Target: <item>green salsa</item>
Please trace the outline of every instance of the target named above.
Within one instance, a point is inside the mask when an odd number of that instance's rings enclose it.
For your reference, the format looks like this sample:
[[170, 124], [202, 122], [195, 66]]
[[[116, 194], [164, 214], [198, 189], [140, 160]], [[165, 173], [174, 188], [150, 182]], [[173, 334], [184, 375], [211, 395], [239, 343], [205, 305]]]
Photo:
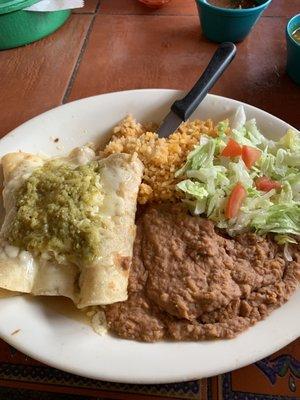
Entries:
[[75, 167], [70, 164], [61, 162], [57, 160], [52, 160], [33, 171], [32, 175], [25, 181], [16, 193], [16, 215], [7, 234], [7, 239], [9, 243], [29, 251], [36, 256], [45, 255], [62, 263], [68, 261], [79, 265], [83, 262], [92, 263], [99, 255], [100, 234], [99, 229], [102, 223], [99, 213], [99, 207], [103, 201], [103, 196], [100, 178], [101, 168], [97, 161]]

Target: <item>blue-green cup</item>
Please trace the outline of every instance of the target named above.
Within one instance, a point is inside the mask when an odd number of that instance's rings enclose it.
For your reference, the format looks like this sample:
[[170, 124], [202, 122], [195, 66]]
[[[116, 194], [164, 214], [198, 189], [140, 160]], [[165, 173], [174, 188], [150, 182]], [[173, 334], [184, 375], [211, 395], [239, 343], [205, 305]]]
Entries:
[[295, 39], [293, 39], [292, 35], [295, 30], [300, 27], [300, 13], [289, 20], [286, 28], [287, 50], [287, 72], [291, 78], [296, 82], [294, 83], [300, 84], [300, 43], [297, 43]]
[[208, 3], [209, 0], [196, 0], [203, 33], [209, 40], [220, 43], [229, 41], [232, 42], [241, 42], [249, 33], [263, 12], [270, 4], [272, 0], [257, 0], [257, 6], [252, 8], [239, 9], [221, 8]]

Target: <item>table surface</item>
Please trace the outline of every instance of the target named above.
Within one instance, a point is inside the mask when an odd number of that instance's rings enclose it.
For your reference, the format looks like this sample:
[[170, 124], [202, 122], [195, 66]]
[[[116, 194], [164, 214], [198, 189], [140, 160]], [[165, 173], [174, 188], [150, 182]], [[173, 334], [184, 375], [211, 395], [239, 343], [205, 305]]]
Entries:
[[[0, 52], [0, 136], [4, 135], [25, 121], [60, 104], [81, 98], [112, 91], [140, 88], [165, 88], [188, 89], [202, 72], [217, 45], [206, 40], [202, 34], [194, 0], [175, 0], [160, 10], [150, 10], [134, 0], [87, 0], [84, 8], [76, 10], [64, 26], [48, 38], [25, 47]], [[53, 400], [124, 399], [170, 399], [237, 400], [300, 399], [300, 339], [276, 354], [248, 367], [210, 379], [178, 384], [145, 386], [115, 384], [82, 378], [53, 369], [28, 358], [0, 341], [0, 400], [23, 399]], [[285, 26], [289, 17], [300, 12], [300, 0], [275, 0], [246, 40], [238, 46], [238, 53], [230, 68], [211, 92], [246, 102], [266, 110], [300, 129], [300, 86], [296, 86], [285, 73], [286, 54], [285, 37]]]

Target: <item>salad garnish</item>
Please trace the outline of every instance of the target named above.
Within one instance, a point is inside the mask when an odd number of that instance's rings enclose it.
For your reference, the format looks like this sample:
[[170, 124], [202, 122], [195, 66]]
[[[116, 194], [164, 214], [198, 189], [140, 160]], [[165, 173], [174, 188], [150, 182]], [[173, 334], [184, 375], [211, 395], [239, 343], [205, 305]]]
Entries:
[[217, 137], [202, 135], [199, 143], [189, 154], [185, 164], [175, 175], [183, 179], [177, 185], [177, 189], [184, 192], [184, 201], [195, 215], [203, 215], [214, 221], [218, 227], [226, 229], [229, 234], [233, 236], [249, 229], [263, 235], [271, 232], [276, 234], [275, 239], [281, 244], [294, 242], [296, 237], [300, 235], [300, 133], [292, 129], [288, 129], [287, 133], [278, 141], [269, 140], [261, 133], [257, 127], [255, 119], [246, 120], [244, 109], [239, 107], [230, 126], [228, 120], [220, 122], [217, 127], [218, 133]]

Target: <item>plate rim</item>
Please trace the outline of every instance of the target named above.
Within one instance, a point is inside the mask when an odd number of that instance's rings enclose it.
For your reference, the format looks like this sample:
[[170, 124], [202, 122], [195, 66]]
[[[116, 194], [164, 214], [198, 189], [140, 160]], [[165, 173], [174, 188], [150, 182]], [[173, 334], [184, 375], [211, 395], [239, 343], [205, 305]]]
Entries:
[[[4, 335], [0, 332], [0, 337], [6, 342], [25, 354], [52, 367], [71, 373], [93, 379], [100, 379], [112, 382], [136, 384], [160, 384], [172, 382], [185, 382], [228, 372], [228, 368], [225, 367], [221, 368], [215, 367], [214, 371], [208, 374], [190, 373], [183, 372], [173, 376], [169, 379], [164, 376], [160, 379], [159, 377], [149, 377], [141, 379], [136, 379], [133, 377], [124, 378], [116, 376], [112, 377], [109, 373], [100, 375], [96, 372], [94, 376], [89, 373], [85, 373], [84, 368], [79, 368], [76, 366], [70, 367], [63, 365], [60, 360], [54, 361], [46, 357], [37, 355], [34, 350], [30, 350], [14, 339], [14, 337], [9, 335]], [[0, 145], [8, 138], [12, 137], [25, 127], [42, 116], [47, 116], [54, 113], [59, 109], [66, 109], [71, 108], [75, 103], [77, 104], [91, 101], [101, 97], [117, 96], [119, 94], [134, 93], [141, 94], [147, 92], [161, 92], [168, 93], [173, 95], [183, 93], [183, 91], [174, 89], [169, 89], [151, 88], [149, 89], [139, 89], [125, 90], [101, 94], [76, 100], [53, 108], [30, 119], [17, 127], [0, 139]], [[259, 356], [250, 356], [238, 364], [235, 368], [230, 370], [241, 368], [262, 358], [276, 351], [291, 342], [299, 336], [300, 332], [296, 334], [283, 338], [274, 345], [271, 350], [262, 351]], [[296, 129], [288, 123], [273, 115], [261, 109], [249, 104], [233, 99], [218, 95], [210, 94], [208, 96], [220, 100], [224, 99], [236, 105], [244, 105], [251, 109], [255, 112], [259, 112], [264, 114], [271, 118], [274, 123], [280, 123], [292, 128]]]
[[[54, 112], [58, 109], [68, 108], [75, 104], [83, 103], [92, 100], [96, 99], [100, 97], [108, 97], [114, 95], [130, 93], [141, 93], [146, 91], [149, 92], [158, 92], [156, 91], [176, 94], [174, 93], [182, 94], [187, 93], [183, 90], [178, 89], [160, 88], [140, 88], [138, 89], [132, 89], [126, 90], [126, 89], [118, 91], [105, 93], [82, 98], [65, 103], [52, 108], [33, 117], [19, 125], [0, 138], [0, 146], [2, 141], [9, 137], [13, 135], [20, 129], [38, 119], [42, 116], [49, 115]], [[208, 93], [202, 101], [207, 97], [212, 98], [230, 100], [228, 101], [233, 102], [237, 105], [241, 105], [249, 107], [253, 110], [261, 112], [266, 114], [270, 117], [277, 122], [283, 123], [294, 129], [298, 131], [298, 129], [287, 122], [262, 109], [259, 108], [248, 103], [227, 97], [210, 93]], [[195, 111], [197, 110], [201, 103], [197, 107]]]

